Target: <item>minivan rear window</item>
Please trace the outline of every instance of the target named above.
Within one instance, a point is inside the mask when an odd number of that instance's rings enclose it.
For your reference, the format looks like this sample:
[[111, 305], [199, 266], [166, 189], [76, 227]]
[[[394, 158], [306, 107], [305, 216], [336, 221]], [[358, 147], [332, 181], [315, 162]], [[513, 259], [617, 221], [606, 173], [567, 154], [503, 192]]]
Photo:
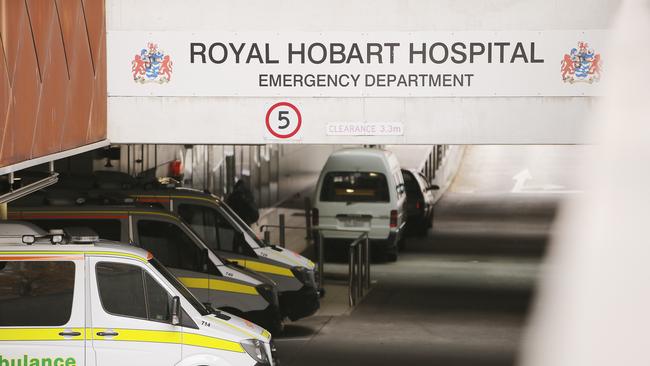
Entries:
[[67, 324], [71, 315], [73, 300], [75, 277], [75, 264], [70, 261], [0, 261], [0, 326], [61, 326]]
[[322, 185], [320, 196], [320, 201], [327, 202], [390, 202], [387, 180], [385, 174], [374, 172], [330, 172], [325, 175]]

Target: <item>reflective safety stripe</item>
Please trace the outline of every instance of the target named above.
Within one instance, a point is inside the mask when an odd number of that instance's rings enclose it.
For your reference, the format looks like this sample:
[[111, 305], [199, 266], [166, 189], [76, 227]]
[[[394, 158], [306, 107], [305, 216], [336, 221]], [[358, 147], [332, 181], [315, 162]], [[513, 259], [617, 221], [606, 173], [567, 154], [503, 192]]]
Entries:
[[[85, 340], [85, 328], [6, 328], [0, 328], [0, 341], [55, 341], [78, 340]], [[58, 334], [65, 331], [78, 332], [80, 336], [63, 336]]]
[[[139, 329], [113, 329], [93, 328], [90, 337], [95, 340], [127, 341], [140, 342], [167, 343], [173, 343], [177, 344], [182, 342], [182, 332], [164, 331], [138, 330]], [[119, 334], [115, 336], [101, 336], [96, 333], [101, 332], [110, 332], [112, 331]]]
[[275, 274], [288, 277], [294, 277], [294, 276], [290, 269], [274, 265], [253, 261], [249, 260], [233, 259], [227, 259], [230, 261], [235, 262], [251, 270], [260, 272], [269, 273]]
[[22, 211], [18, 210], [11, 213], [13, 218], [30, 219], [108, 219], [126, 219], [130, 215], [138, 214], [147, 215], [154, 215], [167, 217], [177, 221], [177, 217], [169, 213], [162, 212], [135, 210], [126, 211], [120, 210], [97, 210], [59, 211], [31, 211], [33, 210]]
[[32, 256], [24, 256], [26, 255], [20, 256], [11, 255], [7, 256], [0, 256], [0, 261], [66, 261], [83, 260], [85, 256], [79, 255], [54, 255]]
[[271, 335], [267, 330], [263, 330], [262, 335], [264, 338], [268, 339], [272, 336]]
[[195, 346], [199, 347], [220, 349], [235, 352], [243, 353], [245, 351], [239, 343], [215, 338], [210, 337], [192, 333], [183, 333], [183, 345]]
[[[110, 341], [139, 342], [163, 343], [180, 344], [199, 347], [224, 350], [243, 353], [244, 351], [242, 347], [239, 343], [222, 339], [191, 333], [131, 329], [107, 329], [93, 328], [92, 333], [93, 340]], [[113, 331], [119, 334], [116, 336], [98, 336], [97, 332]]]
[[208, 202], [214, 204], [218, 201], [216, 200], [218, 199], [212, 198], [201, 197], [193, 196], [173, 195], [172, 194], [171, 198], [176, 199], [187, 199], [203, 201]]
[[[50, 255], [54, 256], [61, 257], [65, 255], [97, 255], [116, 256], [132, 258], [144, 262], [148, 262], [148, 260], [138, 255], [128, 253], [105, 251], [0, 251], [0, 255]], [[24, 258], [20, 258], [20, 260], [28, 260]]]
[[[0, 341], [57, 341], [84, 340], [87, 333], [89, 338], [98, 341], [148, 342], [155, 343], [164, 343], [179, 344], [206, 348], [217, 349], [241, 353], [245, 352], [241, 345], [236, 342], [193, 333], [188, 333], [168, 331], [159, 331], [132, 329], [110, 329], [119, 334], [116, 336], [106, 337], [97, 335], [97, 332], [108, 331], [107, 329], [97, 328], [0, 328]], [[80, 336], [63, 336], [58, 333], [65, 332], [79, 332]]]
[[239, 293], [253, 295], [259, 295], [255, 287], [253, 286], [235, 283], [228, 281], [212, 279], [202, 278], [181, 277], [177, 278], [188, 288], [201, 289], [206, 289], [229, 292]]
[[193, 196], [173, 195], [145, 195], [138, 194], [134, 195], [131, 195], [131, 197], [139, 198], [152, 199], [165, 199], [168, 201], [171, 199], [187, 199], [203, 201], [215, 204], [216, 200], [216, 199], [212, 198], [200, 197]]

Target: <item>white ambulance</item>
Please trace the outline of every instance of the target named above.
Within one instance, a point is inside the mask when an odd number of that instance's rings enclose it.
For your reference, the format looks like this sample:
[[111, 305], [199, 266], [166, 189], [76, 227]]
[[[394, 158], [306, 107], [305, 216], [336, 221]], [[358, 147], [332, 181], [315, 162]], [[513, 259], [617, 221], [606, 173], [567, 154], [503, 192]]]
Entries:
[[144, 249], [101, 241], [94, 235], [56, 232], [47, 233], [32, 224], [8, 221], [0, 223], [0, 365], [25, 366], [142, 365], [218, 366], [233, 365], [275, 365], [270, 333], [249, 322], [226, 313], [207, 309], [168, 271]]

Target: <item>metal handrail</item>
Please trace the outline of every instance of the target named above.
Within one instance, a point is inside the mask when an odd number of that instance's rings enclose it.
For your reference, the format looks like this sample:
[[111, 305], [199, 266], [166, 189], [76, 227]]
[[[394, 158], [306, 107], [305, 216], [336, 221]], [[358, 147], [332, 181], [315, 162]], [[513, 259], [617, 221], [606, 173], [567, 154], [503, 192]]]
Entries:
[[324, 251], [322, 231], [335, 232], [342, 232], [361, 233], [350, 245], [348, 268], [348, 290], [349, 306], [354, 307], [369, 289], [371, 284], [370, 275], [370, 245], [369, 241], [368, 230], [341, 229], [313, 227], [318, 233], [319, 240], [318, 245], [318, 259], [317, 263], [320, 276], [319, 286], [323, 287], [324, 267]]
[[348, 289], [349, 305], [352, 307], [356, 305], [361, 298], [365, 295], [365, 291], [370, 288], [370, 249], [368, 232], [364, 232], [354, 241], [350, 245], [348, 269], [348, 283], [349, 287]]
[[361, 234], [349, 245], [348, 272], [348, 293], [349, 303], [351, 307], [355, 306], [370, 288], [371, 283], [370, 274], [370, 246], [368, 230], [311, 227], [305, 226], [285, 226], [284, 214], [280, 214], [278, 225], [266, 224], [260, 226], [259, 230], [264, 233], [264, 242], [270, 243], [270, 233], [269, 228], [278, 228], [280, 237], [280, 246], [285, 247], [285, 229], [300, 230], [306, 230], [308, 240], [314, 231], [318, 234], [317, 251], [317, 274], [318, 288], [322, 289], [324, 280], [324, 248], [322, 231], [335, 232], [348, 232]]
[[306, 230], [306, 227], [302, 226], [289, 226], [283, 225], [285, 226], [280, 225], [266, 224], [260, 226], [260, 232], [262, 232], [267, 228], [279, 228], [283, 227], [287, 229], [295, 229]]
[[[279, 242], [280, 246], [284, 248], [286, 243], [286, 236], [285, 229], [299, 230], [303, 230], [308, 231], [307, 227], [295, 226], [288, 226], [284, 225], [284, 215], [280, 215], [281, 221], [279, 225], [267, 224], [261, 225], [259, 229], [261, 233], [264, 233], [264, 239], [265, 243], [270, 244], [270, 231], [265, 229], [272, 228], [279, 228]], [[309, 236], [307, 234], [307, 239]]]

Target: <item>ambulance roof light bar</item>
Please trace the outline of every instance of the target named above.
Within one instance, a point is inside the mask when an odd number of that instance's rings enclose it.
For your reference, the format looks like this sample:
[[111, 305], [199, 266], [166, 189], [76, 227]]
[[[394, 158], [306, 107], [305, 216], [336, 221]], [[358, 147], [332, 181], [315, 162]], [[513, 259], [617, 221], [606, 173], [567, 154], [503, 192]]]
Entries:
[[79, 244], [90, 244], [95, 243], [99, 241], [99, 237], [97, 233], [90, 228], [86, 227], [66, 227], [64, 230], [66, 235], [69, 239], [70, 243]]

